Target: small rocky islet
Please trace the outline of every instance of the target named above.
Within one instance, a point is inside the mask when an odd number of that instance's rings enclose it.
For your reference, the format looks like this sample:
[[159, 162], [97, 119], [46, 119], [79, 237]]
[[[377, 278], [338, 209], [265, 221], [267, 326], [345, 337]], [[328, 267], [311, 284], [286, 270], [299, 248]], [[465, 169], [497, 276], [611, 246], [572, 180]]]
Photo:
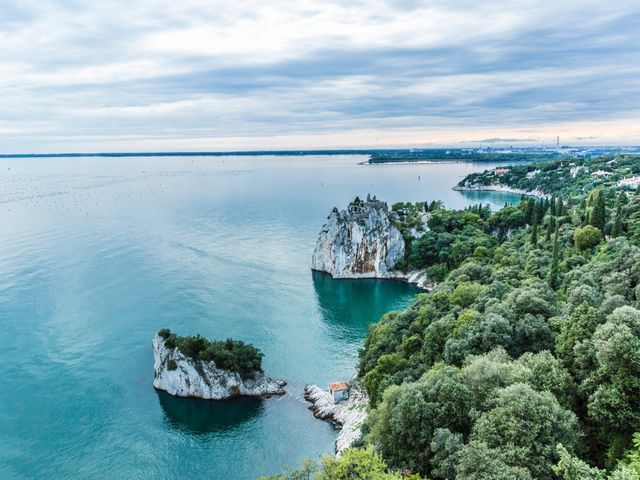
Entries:
[[237, 340], [211, 341], [199, 336], [189, 337], [179, 337], [167, 329], [161, 329], [153, 339], [154, 365], [155, 376], [153, 384], [155, 388], [176, 396], [215, 400], [222, 400], [240, 396], [265, 397], [284, 394], [285, 381], [271, 379], [264, 374], [261, 367], [262, 352], [251, 345]]

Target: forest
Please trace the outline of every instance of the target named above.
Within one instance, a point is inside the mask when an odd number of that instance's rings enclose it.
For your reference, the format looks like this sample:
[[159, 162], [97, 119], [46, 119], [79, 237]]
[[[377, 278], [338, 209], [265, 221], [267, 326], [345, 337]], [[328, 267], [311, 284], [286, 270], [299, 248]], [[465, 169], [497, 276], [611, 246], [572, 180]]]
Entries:
[[459, 183], [457, 187], [468, 188], [484, 188], [498, 185], [502, 185], [527, 191], [537, 190], [548, 195], [562, 195], [566, 196], [585, 195], [597, 188], [610, 191], [615, 188], [619, 181], [640, 175], [640, 157], [637, 153], [628, 155], [606, 156], [582, 159], [572, 158], [563, 158], [550, 161], [515, 165], [496, 170], [489, 170], [469, 175]]
[[[238, 373], [244, 379], [251, 378], [256, 372], [262, 372], [262, 352], [254, 346], [238, 340], [231, 339], [211, 341], [199, 335], [191, 336], [179, 336], [165, 328], [159, 331], [158, 335], [163, 338], [165, 347], [170, 349], [177, 348], [183, 355], [194, 360], [213, 361], [218, 368]], [[175, 362], [167, 367], [173, 371], [176, 367]]]
[[[397, 205], [405, 230], [418, 218], [426, 218], [427, 231], [408, 246], [404, 268], [425, 268], [439, 283], [431, 292], [418, 295], [410, 308], [403, 312], [389, 312], [371, 328], [359, 356], [358, 375], [370, 398], [369, 413], [361, 443], [339, 458], [327, 457], [320, 462], [306, 462], [301, 469], [287, 471], [276, 479], [411, 479], [476, 480], [624, 480], [640, 479], [640, 193], [615, 189], [615, 183], [583, 193], [584, 183], [562, 187], [562, 195], [538, 199], [529, 197], [495, 212], [480, 204], [463, 210], [448, 210], [437, 202]], [[534, 188], [552, 188], [538, 183]]]

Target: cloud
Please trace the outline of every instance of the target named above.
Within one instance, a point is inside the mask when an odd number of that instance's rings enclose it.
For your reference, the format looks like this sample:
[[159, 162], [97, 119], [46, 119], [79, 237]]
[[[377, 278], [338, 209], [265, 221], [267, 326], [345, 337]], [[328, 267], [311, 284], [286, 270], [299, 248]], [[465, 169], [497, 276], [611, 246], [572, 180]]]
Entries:
[[336, 147], [503, 141], [539, 141], [561, 135], [563, 142], [604, 141], [622, 143], [636, 141], [640, 102], [637, 59], [640, 52], [640, 6], [635, 2], [560, 1], [547, 4], [532, 0], [515, 2], [340, 0], [328, 1], [240, 0], [233, 2], [202, 0], [104, 0], [100, 2], [9, 0], [0, 13], [0, 90], [0, 140], [4, 151], [114, 150], [120, 148], [142, 150], [154, 145], [205, 148], [304, 148], [306, 140], [317, 146]]

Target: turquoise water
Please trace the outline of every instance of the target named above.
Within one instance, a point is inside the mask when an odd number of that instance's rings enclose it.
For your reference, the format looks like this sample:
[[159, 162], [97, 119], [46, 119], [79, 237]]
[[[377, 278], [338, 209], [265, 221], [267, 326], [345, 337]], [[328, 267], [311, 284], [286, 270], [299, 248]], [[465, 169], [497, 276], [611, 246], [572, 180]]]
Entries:
[[[507, 194], [477, 193], [471, 197], [449, 189], [465, 174], [489, 167], [469, 164], [385, 165], [361, 166], [362, 156], [314, 157], [135, 158], [15, 159], [0, 162], [0, 325], [2, 329], [0, 407], [0, 479], [53, 478], [250, 479], [332, 450], [336, 433], [329, 424], [314, 419], [301, 396], [303, 385], [347, 378], [354, 374], [358, 351], [369, 325], [387, 310], [407, 307], [417, 290], [399, 281], [337, 281], [309, 270], [310, 258], [319, 229], [333, 205], [343, 206], [356, 195], [376, 194], [387, 201], [441, 199], [454, 208], [480, 201], [498, 206], [515, 199]], [[200, 334], [213, 338], [232, 337], [255, 343], [265, 354], [264, 366], [269, 375], [289, 381], [287, 396], [264, 400], [242, 399], [225, 402], [208, 402], [170, 397], [153, 389], [152, 335], [163, 326], [182, 334]]]

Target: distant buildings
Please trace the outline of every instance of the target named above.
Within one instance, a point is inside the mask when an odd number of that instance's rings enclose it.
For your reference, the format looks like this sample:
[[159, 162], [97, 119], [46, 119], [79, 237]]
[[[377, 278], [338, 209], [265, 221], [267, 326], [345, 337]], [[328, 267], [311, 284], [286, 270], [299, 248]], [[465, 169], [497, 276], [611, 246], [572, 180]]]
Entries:
[[592, 171], [591, 176], [602, 177], [607, 177], [611, 175], [611, 172], [608, 172], [600, 170], [600, 171], [593, 172]]
[[635, 177], [626, 178], [621, 180], [617, 182], [617, 186], [620, 188], [624, 188], [633, 189], [638, 188], [640, 185], [640, 176], [633, 176]]
[[585, 167], [581, 166], [573, 166], [570, 170], [570, 174], [572, 178], [575, 178], [580, 171]]
[[500, 175], [506, 173], [510, 171], [510, 170], [511, 169], [502, 167], [500, 168], [495, 168], [493, 171], [494, 175]]

